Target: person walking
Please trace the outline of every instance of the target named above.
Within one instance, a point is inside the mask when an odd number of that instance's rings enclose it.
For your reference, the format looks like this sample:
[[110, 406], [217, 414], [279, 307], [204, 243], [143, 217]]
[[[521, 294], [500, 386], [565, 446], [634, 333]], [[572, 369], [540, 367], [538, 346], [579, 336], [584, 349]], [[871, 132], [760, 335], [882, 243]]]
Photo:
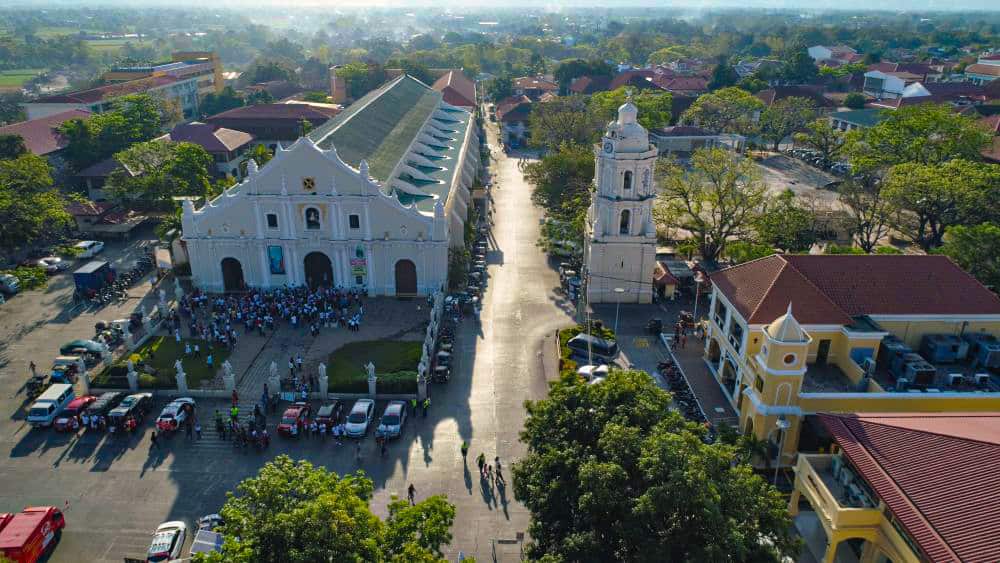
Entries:
[[426, 418], [428, 414], [429, 409], [431, 405], [431, 401], [429, 397], [424, 400], [423, 405], [423, 417]]
[[197, 440], [201, 441], [202, 428], [200, 424], [200, 421], [196, 418], [195, 417], [194, 428], [194, 429]]
[[496, 459], [496, 464], [495, 479], [498, 486], [502, 484], [506, 486], [506, 483], [502, 473], [502, 468], [499, 461], [498, 456]]
[[231, 396], [233, 406], [237, 406], [238, 404], [238, 393], [236, 389], [233, 389]]
[[411, 415], [415, 416], [417, 413], [417, 399], [413, 397], [410, 401], [411, 411]]
[[195, 358], [199, 358], [201, 353], [200, 349], [200, 345], [196, 343], [194, 346], [194, 356]]
[[151, 434], [151, 445], [155, 446], [159, 451], [160, 447], [160, 446], [158, 442], [158, 437], [156, 432], [154, 429]]
[[213, 366], [213, 356], [212, 354], [208, 354], [206, 360], [207, 365], [210, 370]]
[[408, 498], [411, 505], [415, 505], [415, 488], [414, 486], [411, 482], [408, 487]]
[[468, 449], [469, 451], [469, 446], [467, 442], [463, 440], [462, 444], [461, 445], [461, 452], [463, 459], [463, 463], [465, 463], [467, 459]]
[[481, 477], [484, 473], [484, 470], [486, 462], [485, 454], [481, 452], [477, 459], [477, 464]]
[[37, 375], [36, 370], [37, 370], [36, 365], [33, 361], [29, 361], [29, 368], [33, 377]]
[[360, 461], [361, 459], [361, 443], [360, 439], [355, 440], [356, 446], [356, 461]]

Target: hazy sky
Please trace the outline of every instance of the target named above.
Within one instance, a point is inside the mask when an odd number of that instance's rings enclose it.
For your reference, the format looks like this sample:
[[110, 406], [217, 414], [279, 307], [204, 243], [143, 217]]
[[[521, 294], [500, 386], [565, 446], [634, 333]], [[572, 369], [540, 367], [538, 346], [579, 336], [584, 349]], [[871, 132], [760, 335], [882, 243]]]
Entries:
[[690, 8], [751, 7], [770, 9], [831, 10], [940, 11], [971, 10], [982, 11], [1000, 11], [1000, 0], [896, 0], [892, 2], [857, 0], [615, 0], [506, 0], [500, 2], [493, 0], [247, 0], [101, 0], [0, 0], [0, 5], [9, 7], [24, 6], [77, 6], [94, 7], [111, 5], [121, 7], [182, 6], [245, 8], [264, 6], [275, 8], [299, 5], [314, 7], [398, 7], [402, 8], [415, 7], [450, 8], [463, 11], [480, 7], [492, 9], [511, 7], [525, 7], [554, 10], [576, 7], [605, 8], [646, 6], [663, 8], [676, 7]]

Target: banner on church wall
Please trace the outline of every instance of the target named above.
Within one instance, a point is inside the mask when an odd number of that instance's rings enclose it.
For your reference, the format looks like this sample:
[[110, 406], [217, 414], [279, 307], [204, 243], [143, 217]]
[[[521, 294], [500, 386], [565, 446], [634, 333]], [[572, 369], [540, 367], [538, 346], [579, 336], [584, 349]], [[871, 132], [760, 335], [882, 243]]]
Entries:
[[270, 273], [277, 275], [282, 275], [286, 274], [283, 252], [283, 247], [279, 246], [268, 246], [268, 257]]

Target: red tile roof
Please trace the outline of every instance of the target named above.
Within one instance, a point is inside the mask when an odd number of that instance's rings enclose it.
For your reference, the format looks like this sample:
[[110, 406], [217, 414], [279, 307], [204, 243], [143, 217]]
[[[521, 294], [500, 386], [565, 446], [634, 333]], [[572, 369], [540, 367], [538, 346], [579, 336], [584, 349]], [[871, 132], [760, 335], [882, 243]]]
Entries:
[[653, 78], [655, 74], [652, 70], [628, 70], [615, 75], [612, 79], [608, 87], [608, 90], [615, 90], [621, 87], [635, 84], [637, 79], [645, 81]]
[[1000, 463], [1000, 413], [921, 413], [911, 414], [818, 415], [821, 421], [831, 433], [850, 461], [924, 554], [921, 558], [937, 562], [993, 563], [1000, 560], [1000, 485], [996, 478], [996, 468]]
[[110, 202], [97, 202], [86, 200], [69, 203], [66, 207], [66, 211], [73, 216], [100, 216], [117, 206]]
[[573, 93], [586, 95], [608, 90], [612, 79], [610, 76], [602, 75], [593, 76], [585, 75], [574, 80], [568, 88]]
[[531, 110], [531, 99], [524, 95], [512, 96], [498, 102], [496, 106], [496, 115], [498, 120], [503, 121], [521, 121], [526, 120]]
[[965, 69], [965, 74], [973, 73], [976, 74], [996, 77], [1000, 79], [1000, 65], [984, 64], [975, 63], [977, 64], [968, 65]]
[[452, 105], [462, 107], [475, 107], [476, 103], [476, 87], [474, 82], [468, 78], [459, 70], [450, 70], [436, 80], [432, 86], [433, 89], [442, 93], [445, 102]]
[[112, 84], [90, 89], [44, 97], [33, 101], [32, 103], [91, 104], [132, 94], [141, 93], [176, 82], [182, 79], [169, 76], [154, 76], [125, 82]]
[[193, 122], [186, 124], [178, 124], [167, 136], [170, 140], [176, 142], [191, 142], [201, 146], [210, 153], [225, 153], [233, 151], [253, 141], [254, 137], [248, 133], [220, 127], [212, 124]]
[[837, 104], [826, 98], [823, 94], [823, 87], [818, 86], [796, 85], [788, 86], [777, 86], [760, 91], [756, 95], [767, 107], [771, 106], [774, 102], [791, 97], [798, 97], [805, 98], [813, 102], [813, 105], [818, 108], [831, 107], [836, 107]]
[[967, 315], [1000, 314], [1000, 298], [943, 255], [774, 255], [721, 270], [711, 275], [711, 280], [748, 323], [766, 325], [785, 312], [791, 301], [796, 319], [803, 324], [849, 324], [852, 317], [860, 315]]
[[558, 85], [555, 83], [540, 77], [522, 77], [516, 79], [513, 85], [515, 89], [528, 90], [558, 91]]
[[692, 76], [690, 77], [662, 78], [658, 77], [654, 82], [662, 89], [672, 92], [702, 92], [707, 91], [707, 87], [708, 81], [702, 77]]
[[55, 131], [63, 123], [72, 119], [86, 119], [92, 114], [89, 110], [75, 109], [32, 120], [11, 124], [0, 128], [0, 135], [18, 135], [22, 137], [29, 152], [39, 156], [43, 156], [67, 147], [68, 141]]

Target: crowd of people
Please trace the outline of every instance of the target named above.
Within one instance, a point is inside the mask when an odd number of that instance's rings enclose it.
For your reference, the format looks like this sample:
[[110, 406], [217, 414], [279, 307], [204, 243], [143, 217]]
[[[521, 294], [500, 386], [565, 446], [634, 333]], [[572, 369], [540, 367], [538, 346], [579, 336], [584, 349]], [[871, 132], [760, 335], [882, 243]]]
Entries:
[[238, 338], [236, 327], [242, 325], [244, 333], [256, 331], [262, 336], [284, 324], [293, 329], [307, 329], [315, 337], [322, 329], [342, 327], [358, 331], [363, 315], [363, 291], [356, 289], [346, 289], [321, 287], [313, 289], [300, 287], [265, 290], [252, 289], [243, 294], [212, 297], [198, 290], [182, 298], [179, 306], [180, 314], [189, 318], [191, 334], [204, 340], [229, 346], [235, 343]]

